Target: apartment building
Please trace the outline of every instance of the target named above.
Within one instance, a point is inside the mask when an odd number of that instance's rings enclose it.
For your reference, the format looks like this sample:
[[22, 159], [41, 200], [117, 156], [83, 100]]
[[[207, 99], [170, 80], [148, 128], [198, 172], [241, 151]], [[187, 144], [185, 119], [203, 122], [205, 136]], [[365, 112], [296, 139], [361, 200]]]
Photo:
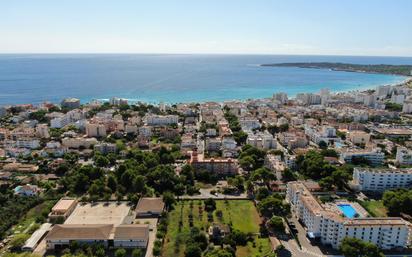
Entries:
[[93, 138], [82, 138], [79, 137], [75, 138], [63, 138], [62, 140], [62, 144], [64, 147], [76, 149], [80, 148], [84, 148], [87, 149], [94, 145], [98, 143], [97, 139]]
[[0, 117], [3, 117], [7, 115], [7, 109], [4, 107], [0, 107]]
[[394, 189], [399, 188], [409, 188], [412, 183], [412, 169], [403, 169], [381, 168], [369, 168], [355, 167], [353, 174], [353, 179], [352, 183], [358, 190], [363, 191], [367, 191], [382, 192], [386, 190]]
[[162, 126], [176, 124], [178, 123], [178, 116], [176, 115], [159, 115], [149, 114], [145, 116], [145, 121], [146, 125], [153, 126]]
[[107, 136], [107, 132], [106, 127], [104, 124], [100, 123], [94, 123], [87, 122], [86, 125], [86, 133], [88, 137], [105, 137]]
[[191, 158], [189, 162], [193, 167], [195, 171], [207, 171], [215, 174], [219, 176], [232, 175], [237, 174], [239, 169], [238, 164], [235, 160], [228, 158], [204, 158], [203, 155], [198, 155], [197, 151], [192, 151]]
[[271, 134], [267, 131], [263, 132], [253, 133], [252, 132], [248, 134], [247, 140], [247, 144], [251, 145], [260, 149], [274, 149], [277, 147], [276, 142], [276, 140], [274, 139], [272, 134]]
[[317, 127], [313, 127], [306, 125], [305, 126], [305, 134], [309, 137], [311, 141], [317, 144], [319, 144], [322, 140], [326, 143], [335, 142], [339, 142], [340, 140], [341, 139], [336, 136], [336, 130], [334, 127], [328, 126]]
[[343, 215], [339, 210], [328, 209], [319, 202], [302, 182], [288, 182], [286, 198], [291, 205], [291, 209], [293, 213], [306, 227], [308, 237], [320, 239], [321, 243], [332, 246], [334, 249], [338, 249], [342, 241], [346, 237], [351, 237], [375, 244], [380, 248], [386, 250], [396, 248], [405, 248], [409, 246], [410, 240], [411, 224], [401, 218], [369, 218], [365, 217], [355, 218], [357, 217], [349, 218]]
[[101, 143], [94, 145], [94, 150], [103, 154], [114, 153], [118, 152], [117, 151], [117, 147], [116, 144], [112, 143]]
[[222, 142], [220, 138], [206, 138], [205, 143], [205, 150], [208, 151], [217, 151], [221, 150], [221, 148]]
[[349, 148], [345, 148], [347, 149], [342, 149], [340, 153], [340, 161], [347, 163], [352, 163], [356, 161], [356, 159], [364, 159], [368, 161], [372, 166], [378, 166], [383, 164], [384, 158], [385, 156], [383, 152], [382, 153], [380, 149], [363, 149]]
[[365, 144], [369, 142], [370, 140], [370, 134], [363, 131], [358, 131], [354, 130], [356, 131], [349, 131], [348, 134], [347, 132], [349, 141], [350, 141], [354, 144]]
[[259, 120], [253, 117], [241, 117], [239, 120], [240, 125], [243, 131], [251, 131], [255, 129], [259, 129], [261, 126]]
[[80, 100], [76, 98], [65, 98], [67, 99], [63, 99], [61, 103], [61, 107], [71, 109], [79, 108], [80, 106]]
[[50, 138], [49, 129], [48, 125], [46, 124], [38, 124], [36, 128], [36, 132], [37, 136], [39, 136], [41, 138]]
[[72, 110], [64, 114], [62, 113], [53, 113], [52, 116], [53, 117], [50, 121], [50, 124], [51, 128], [62, 128], [66, 126], [82, 119], [84, 119], [85, 115], [84, 115], [83, 111], [76, 109], [77, 110]]

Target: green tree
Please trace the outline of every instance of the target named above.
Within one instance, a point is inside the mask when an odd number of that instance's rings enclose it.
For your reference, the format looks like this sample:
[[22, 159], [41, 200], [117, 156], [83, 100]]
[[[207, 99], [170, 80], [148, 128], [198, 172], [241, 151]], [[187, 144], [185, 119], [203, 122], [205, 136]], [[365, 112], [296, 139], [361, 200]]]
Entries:
[[175, 197], [175, 196], [172, 192], [168, 191], [167, 191], [163, 193], [163, 200], [165, 204], [165, 205], [167, 208], [171, 208], [174, 203], [176, 202]]
[[377, 246], [371, 243], [363, 241], [359, 239], [347, 237], [343, 239], [341, 244], [339, 248], [342, 253], [345, 257], [384, 257], [384, 255]]
[[269, 220], [268, 224], [272, 230], [279, 232], [284, 232], [285, 230], [285, 226], [282, 217], [278, 216], [274, 216]]
[[142, 249], [139, 249], [137, 248], [133, 250], [132, 253], [132, 257], [142, 257], [144, 253]]
[[120, 248], [116, 250], [115, 253], [115, 257], [125, 257], [126, 255], [126, 250], [122, 248]]
[[327, 149], [328, 146], [326, 142], [322, 140], [322, 142], [321, 140], [318, 144], [319, 148], [324, 149], [322, 150]]
[[186, 257], [201, 257], [202, 253], [202, 251], [198, 244], [194, 243], [186, 245], [185, 256]]

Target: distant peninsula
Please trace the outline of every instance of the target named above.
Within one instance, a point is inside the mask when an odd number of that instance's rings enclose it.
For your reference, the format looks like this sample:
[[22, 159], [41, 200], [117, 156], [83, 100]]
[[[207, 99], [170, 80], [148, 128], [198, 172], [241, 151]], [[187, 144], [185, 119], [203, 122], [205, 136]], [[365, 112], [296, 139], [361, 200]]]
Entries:
[[321, 62], [300, 62], [296, 63], [283, 63], [263, 64], [260, 66], [269, 67], [297, 67], [302, 68], [325, 69], [329, 69], [337, 71], [356, 72], [372, 73], [385, 74], [399, 75], [406, 76], [412, 76], [412, 65], [402, 65], [372, 64], [353, 64], [343, 63]]

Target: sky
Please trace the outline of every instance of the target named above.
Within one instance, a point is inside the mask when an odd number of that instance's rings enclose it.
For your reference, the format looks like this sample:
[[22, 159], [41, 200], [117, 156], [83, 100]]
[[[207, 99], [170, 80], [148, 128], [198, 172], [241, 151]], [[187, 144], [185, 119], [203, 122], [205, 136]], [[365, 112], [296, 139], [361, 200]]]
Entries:
[[344, 55], [406, 56], [412, 56], [412, 21], [411, 16], [412, 0], [116, 0], [0, 0], [0, 53], [185, 53], [260, 54], [299, 54]]

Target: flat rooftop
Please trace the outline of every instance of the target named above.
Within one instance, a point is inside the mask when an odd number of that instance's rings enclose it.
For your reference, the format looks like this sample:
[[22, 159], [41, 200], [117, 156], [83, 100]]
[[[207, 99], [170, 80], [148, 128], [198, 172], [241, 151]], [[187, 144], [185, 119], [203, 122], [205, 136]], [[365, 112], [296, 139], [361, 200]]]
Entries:
[[54, 206], [52, 209], [52, 211], [67, 211], [74, 203], [75, 205], [76, 200], [74, 199], [60, 199]]
[[127, 223], [126, 221], [131, 213], [131, 208], [125, 203], [110, 202], [110, 203], [103, 202], [99, 203], [95, 203], [91, 204], [89, 203], [85, 204], [79, 203], [71, 215], [67, 219], [64, 224], [110, 224], [117, 225]]

